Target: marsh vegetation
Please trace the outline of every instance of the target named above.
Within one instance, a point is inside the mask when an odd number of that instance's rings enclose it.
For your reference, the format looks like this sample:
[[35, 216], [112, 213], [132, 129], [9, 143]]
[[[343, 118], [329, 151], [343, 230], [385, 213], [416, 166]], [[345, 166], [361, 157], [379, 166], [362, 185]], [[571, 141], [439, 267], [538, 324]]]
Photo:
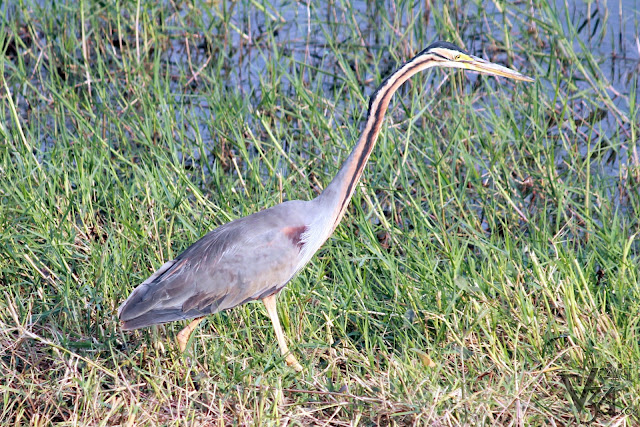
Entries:
[[[640, 361], [639, 219], [640, 215], [638, 132], [639, 19], [634, 2], [346, 2], [239, 1], [235, 2], [4, 2], [0, 30], [0, 373], [0, 425], [232, 424], [253, 425], [504, 425], [569, 424], [594, 418], [596, 423], [640, 424], [638, 365]], [[173, 340], [182, 323], [123, 334], [116, 319], [116, 309], [136, 285], [215, 226], [289, 199], [311, 199], [328, 184], [359, 134], [370, 94], [395, 67], [437, 39], [452, 41], [477, 55], [515, 68], [537, 79], [528, 85], [453, 71], [434, 71], [409, 81], [393, 99], [381, 137], [343, 222], [317, 255], [280, 295], [279, 312], [292, 349], [306, 370], [300, 375], [284, 365], [263, 305], [252, 303], [211, 317], [200, 326], [186, 354], [180, 354]], [[599, 375], [585, 407], [576, 406], [562, 378], [570, 378], [580, 396], [591, 367], [625, 375]], [[614, 386], [615, 406], [597, 405]]]

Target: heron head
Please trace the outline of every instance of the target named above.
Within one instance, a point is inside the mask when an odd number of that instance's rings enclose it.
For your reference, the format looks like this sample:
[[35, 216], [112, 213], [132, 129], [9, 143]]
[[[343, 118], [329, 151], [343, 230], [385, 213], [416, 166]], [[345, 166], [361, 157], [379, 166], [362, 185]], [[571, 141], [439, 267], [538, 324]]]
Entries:
[[532, 82], [535, 80], [512, 69], [488, 61], [470, 54], [464, 50], [451, 43], [445, 42], [435, 42], [418, 55], [429, 54], [438, 62], [438, 66], [445, 67], [459, 68], [477, 72], [484, 74], [504, 77], [521, 81]]

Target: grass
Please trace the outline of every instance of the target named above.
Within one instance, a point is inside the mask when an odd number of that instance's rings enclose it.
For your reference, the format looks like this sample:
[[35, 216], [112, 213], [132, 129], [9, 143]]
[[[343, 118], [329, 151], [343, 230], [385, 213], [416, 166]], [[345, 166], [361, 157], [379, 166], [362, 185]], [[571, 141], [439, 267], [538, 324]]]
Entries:
[[[639, 272], [638, 53], [629, 49], [629, 34], [638, 35], [638, 15], [633, 9], [607, 10], [601, 4], [579, 5], [547, 2], [493, 4], [452, 2], [350, 4], [345, 2], [276, 5], [247, 0], [243, 2], [56, 3], [50, 6], [28, 1], [5, 5], [0, 31], [2, 120], [0, 133], [0, 423], [40, 425], [199, 425], [203, 424], [382, 425], [570, 425], [591, 420], [602, 425], [639, 424], [640, 301]], [[288, 199], [311, 199], [327, 185], [359, 134], [368, 95], [392, 69], [436, 39], [449, 40], [536, 77], [536, 84], [523, 84], [439, 70], [416, 77], [396, 94], [375, 151], [342, 224], [309, 264], [280, 295], [279, 311], [291, 348], [306, 369], [300, 375], [283, 365], [264, 307], [251, 303], [211, 317], [198, 329], [186, 354], [180, 354], [173, 340], [182, 323], [123, 334], [115, 310], [137, 284], [213, 227]], [[624, 30], [615, 29], [618, 13], [624, 18]]]

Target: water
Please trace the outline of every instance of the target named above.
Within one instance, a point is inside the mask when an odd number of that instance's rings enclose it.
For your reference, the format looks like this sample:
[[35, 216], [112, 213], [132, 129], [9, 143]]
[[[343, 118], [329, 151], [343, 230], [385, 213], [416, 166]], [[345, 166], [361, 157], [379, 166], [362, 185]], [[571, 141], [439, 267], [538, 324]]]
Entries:
[[[519, 48], [521, 39], [539, 39], [539, 51], [550, 58], [537, 58], [541, 67], [533, 70], [527, 65], [527, 59], [522, 53], [510, 58], [514, 66], [536, 76], [552, 99], [558, 85], [564, 94], [571, 97], [572, 110], [580, 115], [572, 118], [577, 124], [596, 121], [598, 129], [608, 138], [628, 131], [629, 98], [632, 85], [638, 85], [640, 54], [638, 0], [617, 0], [588, 2], [572, 1], [556, 1], [550, 8], [533, 10], [525, 2], [517, 6], [522, 13], [512, 7], [501, 9], [496, 2], [447, 3], [449, 19], [460, 29], [460, 37], [471, 52], [498, 61], [506, 60], [506, 54], [494, 51], [493, 40]], [[259, 81], [269, 66], [264, 58], [270, 42], [277, 44], [295, 61], [308, 66], [327, 70], [335, 77], [343, 73], [328, 47], [331, 42], [348, 50], [384, 51], [396, 35], [379, 28], [392, 28], [402, 31], [412, 20], [419, 19], [427, 24], [420, 34], [409, 34], [415, 46], [422, 48], [435, 40], [439, 25], [434, 16], [445, 11], [428, 10], [425, 2], [416, 1], [403, 8], [394, 2], [348, 2], [306, 3], [285, 0], [273, 3], [244, 1], [226, 4], [230, 10], [223, 11], [218, 7], [199, 6], [206, 11], [204, 25], [209, 25], [225, 13], [230, 13], [233, 26], [230, 43], [238, 48], [229, 61], [232, 65], [227, 84], [244, 94], [251, 93], [256, 104], [261, 98]], [[592, 59], [583, 61], [582, 69], [575, 64], [562, 64], [566, 71], [578, 77], [578, 88], [569, 88], [561, 81], [548, 81], [545, 77], [546, 67], [554, 67], [563, 58], [553, 58], [551, 43], [559, 51], [573, 49], [580, 58], [583, 51], [589, 51]], [[557, 37], [548, 40], [544, 31], [549, 22], [562, 28]], [[596, 92], [610, 104], [574, 95], [579, 91]], [[170, 56], [171, 61], [185, 61], [184, 48], [177, 48]], [[336, 84], [335, 78], [323, 77], [323, 83], [329, 95]], [[374, 90], [375, 82], [372, 74], [363, 90], [367, 94]], [[384, 21], [389, 16], [396, 16], [401, 8], [400, 18], [392, 25]], [[281, 82], [283, 90], [294, 92], [285, 77]], [[395, 67], [395, 61], [389, 57], [389, 72]], [[359, 26], [356, 36], [351, 29], [354, 22]], [[531, 14], [540, 21], [528, 19]], [[558, 108], [562, 107], [562, 100], [558, 100]], [[336, 118], [348, 122], [348, 117]]]
[[[221, 80], [228, 90], [248, 98], [254, 107], [260, 104], [263, 97], [261, 80], [268, 76], [272, 62], [270, 46], [277, 45], [283, 53], [281, 63], [292, 72], [305, 72], [312, 83], [317, 79], [330, 99], [344, 72], [331, 47], [336, 44], [347, 58], [350, 52], [366, 52], [383, 59], [378, 70], [362, 70], [364, 98], [374, 90], [378, 77], [388, 74], [397, 64], [387, 46], [398, 46], [398, 40], [407, 40], [405, 52], [394, 52], [397, 58], [406, 59], [447, 32], [443, 28], [445, 22], [454, 25], [458, 32], [442, 38], [464, 43], [471, 52], [498, 62], [503, 61], [536, 77], [550, 100], [559, 92], [555, 107], [560, 111], [567, 102], [572, 113], [559, 122], [554, 132], [561, 135], [564, 126], [572, 126], [585, 133], [580, 149], [585, 155], [591, 147], [586, 146], [593, 136], [585, 132], [596, 129], [596, 141], [621, 141], [612, 160], [601, 165], [602, 173], [618, 177], [634, 155], [635, 141], [631, 141], [630, 121], [637, 121], [638, 117], [628, 117], [633, 85], [637, 89], [640, 66], [640, 8], [637, 0], [583, 1], [556, 1], [550, 6], [532, 10], [530, 2], [516, 2], [503, 9], [504, 2], [445, 2], [429, 7], [430, 2], [357, 1], [315, 2], [243, 0], [238, 2], [222, 1], [204, 1], [193, 4], [179, 3], [175, 13], [167, 15], [166, 24], [172, 28], [163, 60], [175, 74], [190, 72], [184, 64], [191, 63], [196, 70], [212, 59], [204, 46], [204, 39], [186, 44], [184, 35], [192, 28], [205, 28], [214, 40], [224, 39], [228, 45]], [[174, 102], [189, 108], [176, 108], [176, 121], [188, 128], [187, 137], [193, 141], [200, 137], [206, 146], [216, 144], [209, 125], [215, 119], [206, 102], [193, 95], [185, 97], [183, 88], [175, 83]], [[331, 120], [338, 123], [346, 123], [352, 120], [354, 103], [338, 101]], [[536, 41], [538, 45], [534, 58], [538, 65], [533, 66], [522, 47], [522, 40]], [[297, 94], [284, 73], [278, 88], [293, 97]], [[18, 92], [15, 96], [21, 116], [26, 116], [29, 107]], [[41, 151], [45, 151], [55, 143], [42, 131]], [[252, 113], [242, 119], [252, 128], [261, 127]], [[15, 12], [10, 5], [3, 4], [1, 12], [10, 21]], [[495, 49], [494, 41], [512, 48], [509, 56]], [[568, 78], [552, 80], [546, 77], [558, 75], [556, 67], [561, 67]], [[47, 2], [36, 2], [33, 7], [42, 8], [53, 7]], [[558, 154], [558, 167], [563, 167], [563, 147]], [[52, 41], [41, 37], [37, 42], [41, 47]], [[557, 51], [568, 52], [564, 59], [554, 56]], [[571, 59], [571, 51], [578, 53], [579, 64]], [[425, 82], [426, 88], [435, 82], [430, 75]], [[576, 83], [578, 87], [569, 87], [565, 81]], [[200, 153], [195, 149], [190, 157], [197, 157]], [[315, 73], [314, 68], [326, 73]]]

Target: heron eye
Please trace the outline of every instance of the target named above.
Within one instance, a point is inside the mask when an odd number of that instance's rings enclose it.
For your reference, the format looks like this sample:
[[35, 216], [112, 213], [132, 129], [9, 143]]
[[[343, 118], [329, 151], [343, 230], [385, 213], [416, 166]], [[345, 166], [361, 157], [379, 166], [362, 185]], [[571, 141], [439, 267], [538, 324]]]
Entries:
[[460, 60], [462, 56], [459, 54], [458, 54], [454, 57], [454, 61], [458, 61]]

